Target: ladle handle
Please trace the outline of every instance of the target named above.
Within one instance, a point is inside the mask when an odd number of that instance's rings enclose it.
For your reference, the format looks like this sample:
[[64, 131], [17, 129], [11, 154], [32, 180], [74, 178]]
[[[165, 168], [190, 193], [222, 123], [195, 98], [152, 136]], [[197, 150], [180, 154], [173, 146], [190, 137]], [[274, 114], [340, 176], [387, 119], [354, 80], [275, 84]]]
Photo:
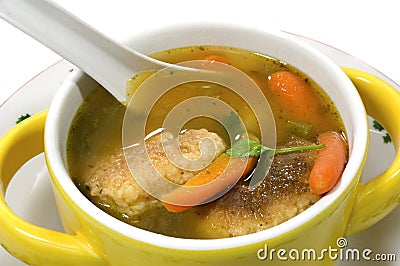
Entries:
[[137, 72], [149, 69], [159, 69], [170, 65], [143, 55], [127, 47], [117, 43], [94, 29], [68, 12], [61, 7], [47, 0], [0, 0], [0, 17], [48, 47], [81, 69], [92, 77], [112, 93], [119, 101], [124, 101], [126, 97], [126, 82]]

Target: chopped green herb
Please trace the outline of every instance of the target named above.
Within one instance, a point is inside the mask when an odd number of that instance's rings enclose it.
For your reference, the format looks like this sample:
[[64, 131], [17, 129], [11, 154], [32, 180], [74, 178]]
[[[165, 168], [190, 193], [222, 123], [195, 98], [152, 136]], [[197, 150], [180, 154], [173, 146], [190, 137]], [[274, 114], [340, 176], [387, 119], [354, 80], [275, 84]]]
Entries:
[[373, 122], [373, 127], [379, 131], [385, 130], [384, 129], [384, 128], [377, 120], [373, 120], [372, 124]]
[[72, 68], [68, 70], [70, 71], [68, 72], [73, 72], [74, 69]]
[[[381, 132], [381, 131], [385, 131], [384, 127], [376, 120], [373, 120], [372, 124], [373, 128], [374, 128]], [[383, 136], [382, 137], [385, 144], [393, 142], [392, 141], [390, 135], [387, 133]]]
[[391, 143], [391, 138], [387, 132], [385, 136], [383, 136], [383, 140], [385, 144], [390, 143]]
[[302, 138], [305, 138], [310, 137], [312, 130], [312, 125], [308, 123], [301, 122], [295, 121], [287, 121], [287, 127], [290, 133], [291, 132], [293, 134]]
[[286, 148], [274, 149], [264, 146], [260, 143], [258, 141], [252, 140], [245, 138], [241, 138], [234, 144], [233, 144], [231, 148], [226, 151], [227, 154], [233, 157], [247, 157], [252, 156], [256, 157], [261, 155], [262, 153], [267, 152], [267, 158], [271, 157], [275, 154], [295, 152], [299, 151], [319, 149], [325, 147], [325, 144], [311, 145], [292, 147]]
[[17, 124], [30, 117], [31, 115], [28, 113], [24, 114], [26, 115], [22, 115], [16, 120], [16, 124]]
[[231, 133], [229, 134], [234, 136], [242, 134], [243, 131], [240, 125], [242, 124], [242, 122], [239, 116], [233, 111], [231, 111], [229, 115], [230, 116], [225, 116], [223, 119], [222, 124], [227, 132], [229, 132]]
[[263, 147], [258, 141], [252, 140], [245, 138], [241, 138], [229, 149], [225, 152], [229, 155], [233, 157], [245, 157], [252, 156], [256, 157], [260, 155], [262, 152], [262, 147]]

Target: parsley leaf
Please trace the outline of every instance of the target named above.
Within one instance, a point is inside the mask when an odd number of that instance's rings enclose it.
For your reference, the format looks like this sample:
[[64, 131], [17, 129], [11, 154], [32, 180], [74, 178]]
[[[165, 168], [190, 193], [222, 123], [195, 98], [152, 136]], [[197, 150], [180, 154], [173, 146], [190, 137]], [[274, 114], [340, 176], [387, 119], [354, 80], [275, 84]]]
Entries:
[[267, 152], [267, 158], [272, 157], [274, 154], [285, 153], [300, 151], [318, 149], [326, 147], [324, 144], [312, 145], [301, 146], [285, 148], [278, 149], [274, 149], [264, 146], [257, 141], [246, 138], [240, 138], [237, 142], [233, 144], [231, 148], [226, 151], [227, 154], [233, 157], [247, 157], [251, 156], [256, 157], [260, 156], [262, 153]]
[[372, 124], [373, 122], [373, 127], [379, 131], [385, 130], [384, 129], [384, 128], [377, 120], [373, 120]]
[[385, 136], [383, 136], [383, 140], [385, 144], [390, 143], [391, 143], [392, 139], [391, 141], [391, 138], [387, 132]]
[[[384, 127], [376, 120], [373, 120], [372, 124], [373, 128], [374, 128], [381, 132], [381, 131], [385, 131]], [[387, 133], [383, 136], [382, 137], [385, 144], [393, 142], [392, 141], [390, 135]]]
[[24, 114], [26, 115], [22, 115], [16, 120], [16, 124], [17, 124], [30, 117], [31, 115], [28, 113]]
[[240, 138], [231, 148], [226, 151], [227, 154], [233, 157], [247, 157], [252, 156], [256, 157], [260, 155], [262, 151], [263, 146], [257, 141], [248, 139], [249, 138]]

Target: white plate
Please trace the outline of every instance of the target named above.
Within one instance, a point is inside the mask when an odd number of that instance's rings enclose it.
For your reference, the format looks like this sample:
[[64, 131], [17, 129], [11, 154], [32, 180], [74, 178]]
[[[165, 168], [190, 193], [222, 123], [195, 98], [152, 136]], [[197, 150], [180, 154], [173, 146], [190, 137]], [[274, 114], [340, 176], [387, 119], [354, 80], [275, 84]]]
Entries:
[[[50, 179], [45, 166], [43, 155], [39, 155], [27, 163], [16, 175], [6, 193], [6, 199], [10, 207], [21, 217], [34, 224], [56, 230], [63, 231], [62, 225], [58, 216], [51, 188]], [[68, 74], [73, 65], [65, 61], [60, 61], [46, 69], [28, 82], [0, 107], [0, 115], [2, 122], [0, 126], [0, 136], [14, 125], [17, 118], [26, 113], [33, 114], [47, 108], [56, 90]], [[387, 254], [395, 254], [400, 261], [400, 245], [398, 241], [400, 237], [400, 229], [398, 225], [400, 221], [400, 208], [397, 208], [387, 217], [371, 228], [355, 236], [347, 237], [348, 243], [347, 247], [361, 250], [368, 248], [372, 250], [374, 254], [382, 253]], [[383, 144], [382, 133], [371, 129], [371, 146], [363, 177], [363, 181], [369, 180], [387, 168], [393, 160], [395, 153], [392, 144]], [[332, 47], [301, 36], [296, 36], [321, 50], [333, 59], [338, 65], [359, 69], [375, 75], [385, 80], [400, 90], [398, 85], [378, 71], [353, 57]], [[0, 265], [19, 266], [26, 265], [14, 258], [0, 247]], [[366, 261], [346, 261], [342, 260], [337, 262], [337, 265], [365, 265]], [[396, 265], [395, 261], [390, 262], [380, 262], [380, 265]]]

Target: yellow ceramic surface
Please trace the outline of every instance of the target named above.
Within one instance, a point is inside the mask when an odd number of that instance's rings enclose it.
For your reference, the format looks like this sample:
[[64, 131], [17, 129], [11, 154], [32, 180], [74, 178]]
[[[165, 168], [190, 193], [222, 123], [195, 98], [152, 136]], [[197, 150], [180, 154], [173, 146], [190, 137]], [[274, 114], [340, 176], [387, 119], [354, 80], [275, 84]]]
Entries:
[[[33, 225], [21, 219], [10, 210], [4, 200], [4, 195], [10, 180], [21, 165], [44, 149], [43, 134], [47, 112], [43, 111], [17, 125], [0, 139], [0, 173], [2, 193], [0, 200], [0, 242], [3, 247], [16, 257], [31, 265], [80, 265], [84, 266], [95, 265], [225, 265], [277, 265], [288, 262], [281, 259], [287, 258], [293, 264], [334, 264], [335, 256], [329, 257], [327, 252], [319, 253], [324, 249], [340, 250], [336, 241], [342, 236], [359, 232], [372, 225], [389, 213], [399, 203], [400, 187], [400, 158], [398, 154], [391, 167], [383, 174], [365, 185], [358, 183], [366, 153], [359, 166], [357, 175], [338, 199], [312, 219], [288, 231], [284, 234], [265, 239], [258, 238], [256, 234], [246, 236], [241, 247], [224, 248], [207, 250], [207, 248], [187, 250], [174, 248], [173, 238], [171, 238], [171, 248], [152, 245], [112, 230], [94, 219], [65, 193], [52, 172], [52, 166], [48, 165], [52, 178], [55, 195], [61, 218], [67, 233], [61, 233]], [[356, 86], [365, 104], [368, 113], [381, 122], [391, 135], [397, 151], [399, 146], [400, 121], [396, 116], [400, 106], [400, 94], [388, 84], [373, 76], [356, 70], [344, 69]], [[289, 257], [289, 252], [293, 249], [300, 251], [308, 251], [311, 247], [317, 252], [314, 258], [312, 253], [304, 252], [304, 259], [295, 260]], [[198, 241], [199, 245], [212, 247], [215, 240]], [[277, 253], [284, 249], [286, 253]], [[324, 256], [324, 261], [318, 260]], [[294, 251], [290, 256], [295, 256]]]
[[[400, 155], [397, 153], [396, 157], [391, 167], [379, 176], [365, 185], [361, 183], [358, 186], [357, 200], [348, 225], [347, 234], [353, 234], [361, 231], [376, 223], [384, 217], [400, 203], [400, 180], [399, 176], [400, 162]], [[389, 132], [396, 151], [399, 151], [400, 139], [400, 119], [398, 118], [399, 106], [399, 92], [394, 89], [387, 89], [390, 85], [378, 78], [357, 70], [344, 68], [345, 71], [357, 88], [364, 103], [368, 114], [377, 119], [384, 127]]]

